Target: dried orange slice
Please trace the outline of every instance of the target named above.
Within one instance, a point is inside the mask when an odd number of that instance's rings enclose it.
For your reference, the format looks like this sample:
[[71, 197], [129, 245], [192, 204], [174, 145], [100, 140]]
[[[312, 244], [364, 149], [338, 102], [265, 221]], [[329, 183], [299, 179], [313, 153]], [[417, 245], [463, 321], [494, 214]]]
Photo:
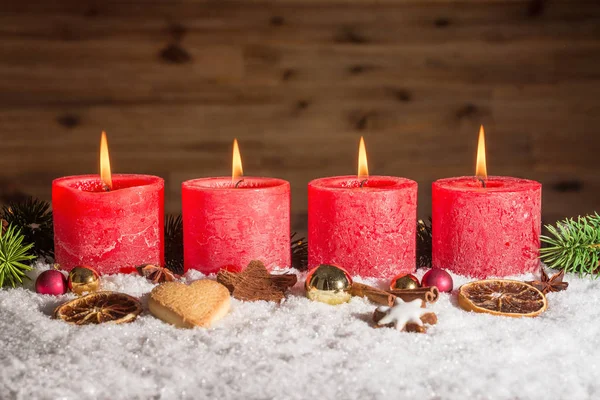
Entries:
[[118, 324], [132, 322], [142, 311], [141, 303], [134, 297], [119, 292], [102, 291], [104, 292], [97, 292], [72, 300], [57, 307], [54, 312], [54, 317], [63, 320], [68, 323], [79, 325], [107, 323]]
[[512, 317], [536, 317], [547, 309], [547, 301], [545, 295], [540, 291], [534, 287], [523, 282], [511, 280], [482, 280], [465, 284], [460, 287], [458, 294], [458, 303], [464, 310], [482, 313]]

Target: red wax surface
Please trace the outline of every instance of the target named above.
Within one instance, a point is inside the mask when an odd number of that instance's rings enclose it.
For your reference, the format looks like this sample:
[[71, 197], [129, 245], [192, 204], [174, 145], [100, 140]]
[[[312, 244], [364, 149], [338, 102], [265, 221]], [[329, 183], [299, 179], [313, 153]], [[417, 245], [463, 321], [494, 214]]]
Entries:
[[98, 175], [71, 176], [54, 180], [52, 187], [52, 201], [54, 221], [55, 247], [56, 260], [62, 268], [69, 270], [76, 266], [85, 265], [93, 267], [101, 274], [116, 273], [123, 268], [133, 267], [146, 263], [162, 265], [164, 256], [164, 180], [157, 176], [116, 174], [112, 176], [113, 189], [107, 192], [102, 189], [102, 184]]
[[479, 278], [514, 275], [536, 270], [539, 265], [538, 256], [540, 243], [539, 238], [541, 230], [541, 184], [535, 181], [506, 177], [489, 177], [486, 189], [475, 177], [458, 177], [439, 180], [433, 183], [432, 196], [433, 266], [450, 270], [461, 275]]
[[272, 178], [242, 177], [243, 181], [235, 188], [230, 177], [224, 178], [205, 178], [186, 181], [182, 186], [182, 206], [184, 233], [184, 270], [195, 269], [207, 274], [216, 272], [223, 268], [231, 270], [243, 270], [251, 260], [261, 260], [268, 269], [289, 267], [291, 263], [290, 236], [290, 183], [284, 180]]
[[400, 273], [410, 273], [415, 270], [416, 262], [415, 256], [417, 195], [417, 183], [409, 179], [385, 176], [371, 176], [361, 188], [357, 176], [342, 176], [318, 179], [311, 181], [308, 186], [308, 225], [309, 267], [314, 267], [320, 264], [335, 264], [345, 268], [352, 276], [390, 278]]

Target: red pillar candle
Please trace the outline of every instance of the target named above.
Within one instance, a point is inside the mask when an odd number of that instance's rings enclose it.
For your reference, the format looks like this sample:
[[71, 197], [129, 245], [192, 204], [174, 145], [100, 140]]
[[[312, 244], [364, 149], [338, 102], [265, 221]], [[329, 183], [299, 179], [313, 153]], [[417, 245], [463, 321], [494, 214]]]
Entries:
[[69, 270], [78, 265], [88, 265], [94, 267], [101, 274], [114, 273], [146, 263], [162, 265], [163, 261], [164, 247], [164, 181], [160, 177], [144, 175], [112, 175], [112, 189], [106, 192], [106, 186], [97, 174], [59, 178], [52, 182], [52, 202], [54, 222], [55, 255], [57, 263], [64, 269]]
[[539, 264], [538, 258], [541, 228], [541, 184], [535, 181], [508, 177], [488, 177], [487, 172], [484, 131], [482, 126], [479, 133], [479, 142], [477, 156], [476, 177], [465, 177], [442, 179], [433, 183], [432, 194], [432, 266], [447, 269], [462, 275], [481, 278], [519, 274], [535, 270]]
[[341, 176], [312, 180], [308, 186], [308, 225], [309, 267], [314, 267], [320, 264], [335, 264], [341, 266], [354, 276], [390, 278], [400, 273], [410, 273], [415, 270], [416, 262], [415, 246], [416, 234], [417, 183], [409, 179], [386, 176], [372, 176], [363, 181], [355, 176]]
[[481, 181], [474, 177], [459, 177], [439, 180], [433, 183], [432, 200], [433, 266], [450, 270], [458, 274], [478, 278], [485, 278], [489, 276], [505, 276], [524, 273], [535, 270], [539, 266], [538, 255], [540, 244], [539, 238], [541, 230], [541, 184], [530, 180], [506, 177], [488, 177], [485, 189]]
[[185, 270], [196, 269], [207, 274], [216, 272], [222, 268], [244, 269], [251, 260], [260, 260], [270, 269], [278, 267], [284, 268], [291, 266], [290, 235], [290, 183], [281, 179], [269, 178], [245, 177], [235, 181], [228, 178], [205, 178], [186, 181], [182, 186], [182, 206], [184, 233], [184, 260]]
[[309, 252], [308, 257], [309, 269], [320, 264], [336, 264], [344, 268], [352, 275], [367, 277], [390, 278], [398, 274], [414, 272], [416, 265], [416, 229], [417, 183], [409, 179], [386, 176], [369, 176], [364, 139], [360, 139], [357, 176], [346, 176], [317, 179], [310, 182], [308, 186], [308, 238]]

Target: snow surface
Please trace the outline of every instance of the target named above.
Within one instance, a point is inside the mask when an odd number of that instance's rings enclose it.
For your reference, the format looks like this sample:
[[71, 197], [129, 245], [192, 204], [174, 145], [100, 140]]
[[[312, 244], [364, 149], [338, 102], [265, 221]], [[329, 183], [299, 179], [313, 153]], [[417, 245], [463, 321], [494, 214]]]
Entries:
[[[211, 329], [178, 330], [145, 313], [131, 324], [74, 327], [49, 317], [55, 306], [71, 298], [71, 294], [58, 297], [39, 295], [26, 288], [0, 290], [0, 399], [7, 399], [341, 399], [542, 399], [600, 399], [600, 281], [567, 275], [568, 291], [549, 294], [549, 310], [536, 319], [514, 319], [465, 312], [456, 306], [455, 296], [445, 294], [430, 308], [437, 313], [439, 321], [427, 334], [403, 333], [388, 328], [374, 329], [368, 324], [375, 306], [357, 297], [347, 304], [332, 306], [313, 302], [304, 297], [301, 282], [292, 291], [292, 295], [281, 305], [266, 302], [244, 303], [233, 299], [230, 314]], [[104, 278], [104, 289], [124, 292], [141, 297], [144, 304], [153, 285], [140, 276], [116, 275]], [[455, 275], [455, 288], [469, 280]], [[202, 278], [195, 270], [185, 277], [189, 280]], [[530, 279], [531, 274], [517, 279]]]

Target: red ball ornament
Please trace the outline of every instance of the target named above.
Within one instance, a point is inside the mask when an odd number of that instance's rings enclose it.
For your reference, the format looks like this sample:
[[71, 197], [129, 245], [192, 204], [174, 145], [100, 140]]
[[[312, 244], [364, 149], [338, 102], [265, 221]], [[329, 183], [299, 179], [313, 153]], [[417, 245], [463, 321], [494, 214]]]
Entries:
[[36, 281], [35, 288], [37, 293], [41, 294], [54, 295], [61, 295], [67, 293], [67, 280], [65, 276], [59, 271], [55, 270], [48, 270], [41, 273], [38, 277]]
[[427, 287], [436, 286], [440, 292], [451, 292], [453, 288], [453, 280], [450, 274], [444, 270], [437, 268], [433, 268], [425, 274], [422, 279], [422, 286]]

